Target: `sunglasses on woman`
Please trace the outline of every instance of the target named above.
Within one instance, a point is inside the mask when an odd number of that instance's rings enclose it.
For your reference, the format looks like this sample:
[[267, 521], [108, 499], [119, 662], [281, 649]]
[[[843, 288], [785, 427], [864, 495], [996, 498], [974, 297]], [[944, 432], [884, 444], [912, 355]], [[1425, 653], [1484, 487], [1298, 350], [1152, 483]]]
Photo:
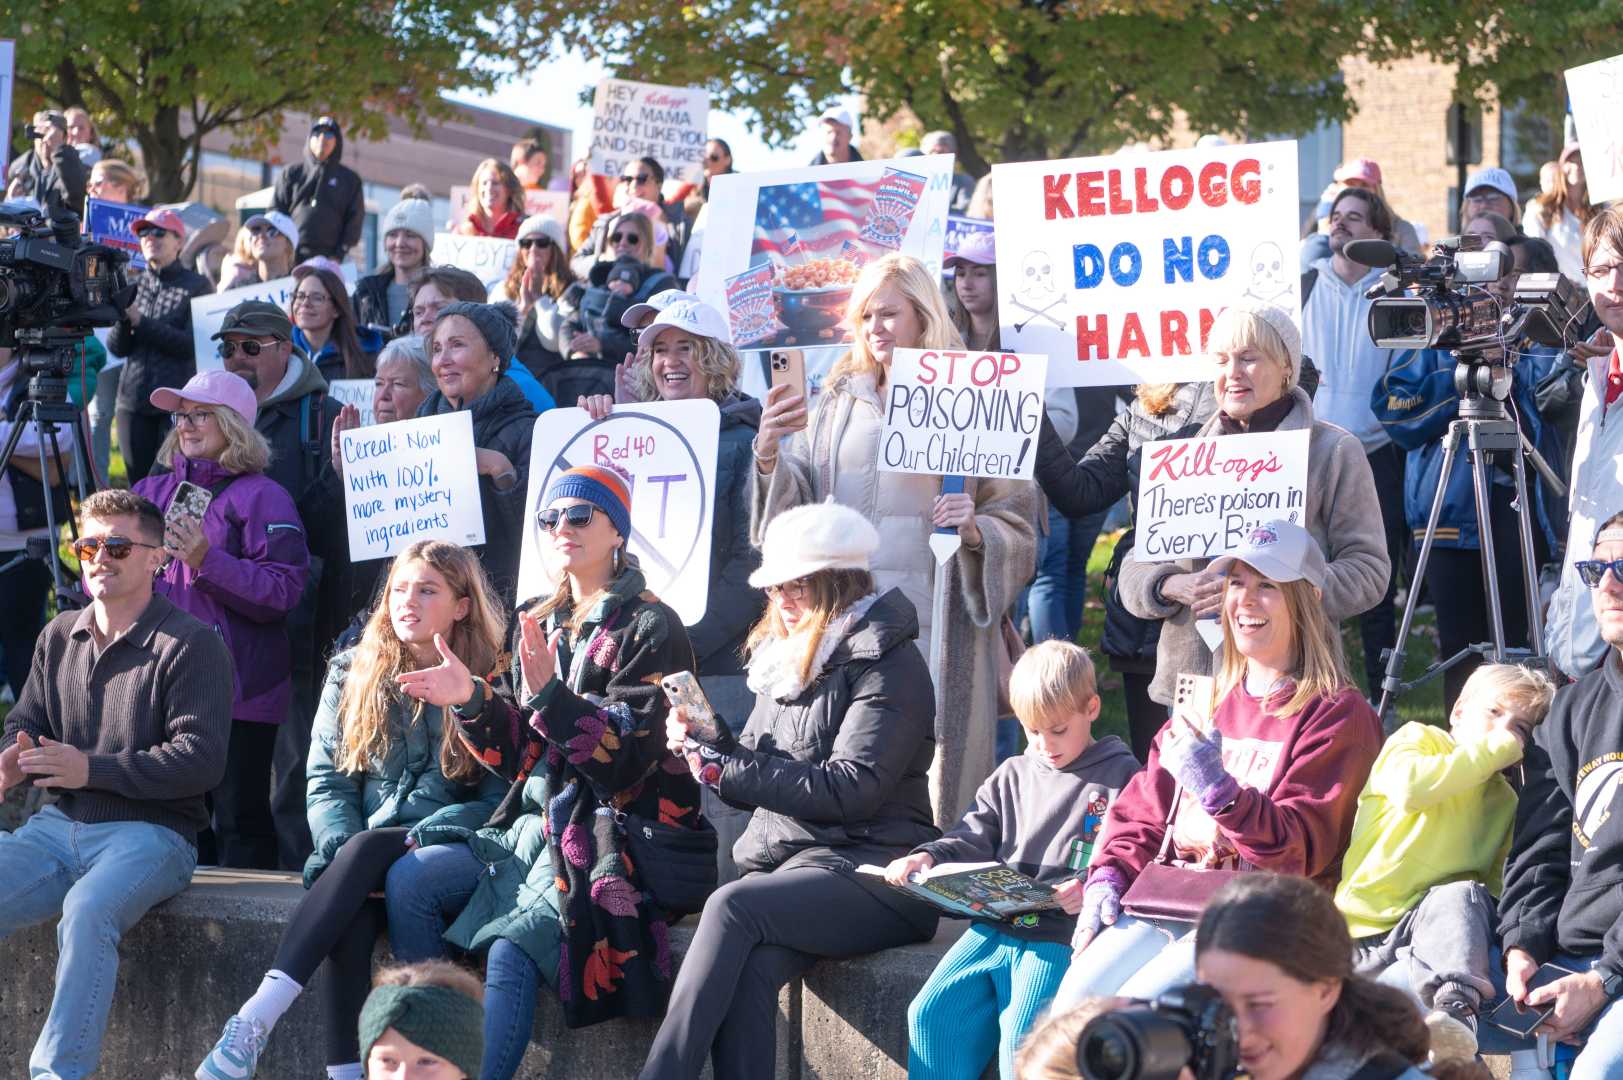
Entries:
[[547, 508], [537, 513], [537, 522], [542, 530], [549, 533], [556, 531], [561, 521], [566, 521], [574, 529], [583, 529], [589, 525], [598, 508], [593, 504], [574, 504], [564, 508]]
[[1623, 582], [1623, 559], [1616, 560], [1588, 560], [1578, 561], [1574, 564], [1581, 581], [1586, 587], [1593, 589], [1600, 586], [1608, 569], [1619, 582]]
[[634, 183], [639, 185], [647, 183], [652, 179], [652, 175], [640, 173], [633, 175], [624, 175], [618, 179], [620, 184], [629, 184]]
[[114, 535], [105, 537], [90, 537], [80, 538], [70, 543], [70, 551], [81, 563], [93, 561], [99, 552], [103, 550], [115, 561], [126, 559], [136, 546], [157, 549], [159, 545], [137, 541], [121, 536]]
[[280, 232], [275, 227], [267, 224], [262, 224], [247, 227], [251, 236], [259, 236]]
[[239, 349], [248, 357], [256, 357], [272, 343], [265, 343], [252, 339], [239, 342], [228, 340], [221, 340], [217, 348], [218, 355], [224, 360], [230, 360]]
[[610, 236], [610, 243], [613, 245], [630, 244], [635, 245], [640, 243], [640, 236], [637, 234], [630, 234], [617, 232]]
[[172, 235], [171, 231], [160, 227], [150, 226], [139, 231], [139, 235], [144, 237], [149, 236], [155, 239], [163, 239]]
[[553, 242], [550, 238], [543, 236], [525, 238], [518, 241], [518, 246], [522, 249], [529, 249], [533, 247], [549, 248], [553, 246]]

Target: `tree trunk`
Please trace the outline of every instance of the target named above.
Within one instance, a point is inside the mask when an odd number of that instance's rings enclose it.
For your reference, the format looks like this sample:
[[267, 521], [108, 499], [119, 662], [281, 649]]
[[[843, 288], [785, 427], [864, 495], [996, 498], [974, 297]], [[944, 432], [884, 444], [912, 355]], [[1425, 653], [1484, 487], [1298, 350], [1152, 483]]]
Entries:
[[133, 133], [142, 151], [143, 164], [149, 179], [149, 201], [155, 204], [180, 202], [190, 194], [199, 166], [201, 137], [188, 140], [180, 132], [180, 111], [177, 106], [161, 107], [149, 125], [144, 126]]

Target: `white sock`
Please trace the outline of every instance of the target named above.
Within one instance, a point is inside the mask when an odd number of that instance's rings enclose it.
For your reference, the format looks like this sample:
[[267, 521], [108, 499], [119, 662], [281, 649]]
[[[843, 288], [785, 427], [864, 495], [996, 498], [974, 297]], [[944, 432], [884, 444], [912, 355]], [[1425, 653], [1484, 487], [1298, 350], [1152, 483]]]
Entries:
[[326, 1069], [328, 1080], [365, 1080], [365, 1073], [362, 1063], [356, 1062], [338, 1065], [329, 1065]]
[[302, 991], [303, 987], [289, 976], [278, 970], [268, 970], [255, 994], [238, 1009], [238, 1014], [257, 1021], [268, 1034]]

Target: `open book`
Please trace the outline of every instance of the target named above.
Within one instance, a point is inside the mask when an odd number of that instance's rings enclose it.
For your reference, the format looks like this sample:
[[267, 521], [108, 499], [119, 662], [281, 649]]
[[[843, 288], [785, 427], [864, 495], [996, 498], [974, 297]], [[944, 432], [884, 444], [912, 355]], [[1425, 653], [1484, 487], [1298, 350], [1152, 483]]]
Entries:
[[[899, 887], [955, 915], [1012, 921], [1022, 916], [1058, 908], [1052, 887], [997, 862], [979, 863], [943, 863], [912, 875], [907, 884]], [[885, 868], [870, 864], [857, 867], [857, 872], [883, 878]]]

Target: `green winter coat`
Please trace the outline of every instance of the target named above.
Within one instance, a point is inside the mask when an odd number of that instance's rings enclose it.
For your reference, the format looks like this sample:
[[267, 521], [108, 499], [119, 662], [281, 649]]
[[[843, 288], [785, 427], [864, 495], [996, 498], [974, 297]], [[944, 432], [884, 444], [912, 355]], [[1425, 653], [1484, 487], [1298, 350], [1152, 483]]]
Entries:
[[335, 769], [341, 734], [339, 703], [355, 650], [347, 650], [332, 659], [313, 728], [307, 767], [307, 814], [314, 847], [303, 874], [308, 889], [348, 839], [363, 830], [414, 825], [437, 813], [442, 824], [462, 824], [472, 829], [487, 820], [509, 787], [503, 778], [488, 769], [475, 785], [463, 785], [447, 779], [440, 771], [439, 756], [443, 731], [443, 710], [397, 696], [391, 705], [389, 749], [384, 759], [370, 762], [364, 775], [344, 774]]
[[[665, 746], [666, 701], [659, 683], [664, 674], [694, 669], [693, 651], [678, 615], [645, 590], [643, 574], [633, 566], [619, 574], [577, 638], [560, 642], [557, 677], [521, 706], [515, 704], [522, 685], [513, 628], [514, 655], [472, 719], [460, 718], [461, 732], [487, 764], [513, 776], [514, 785], [486, 828], [474, 832], [436, 815], [417, 830], [421, 845], [465, 841], [489, 869], [445, 939], [477, 954], [502, 937], [522, 948], [558, 994], [566, 1025], [577, 1028], [620, 1016], [656, 1016], [662, 1014], [673, 974], [665, 914], [645, 895], [615, 820], [624, 812], [676, 826], [696, 825], [700, 817], [697, 783]], [[567, 608], [548, 617], [548, 634], [571, 617]]]

